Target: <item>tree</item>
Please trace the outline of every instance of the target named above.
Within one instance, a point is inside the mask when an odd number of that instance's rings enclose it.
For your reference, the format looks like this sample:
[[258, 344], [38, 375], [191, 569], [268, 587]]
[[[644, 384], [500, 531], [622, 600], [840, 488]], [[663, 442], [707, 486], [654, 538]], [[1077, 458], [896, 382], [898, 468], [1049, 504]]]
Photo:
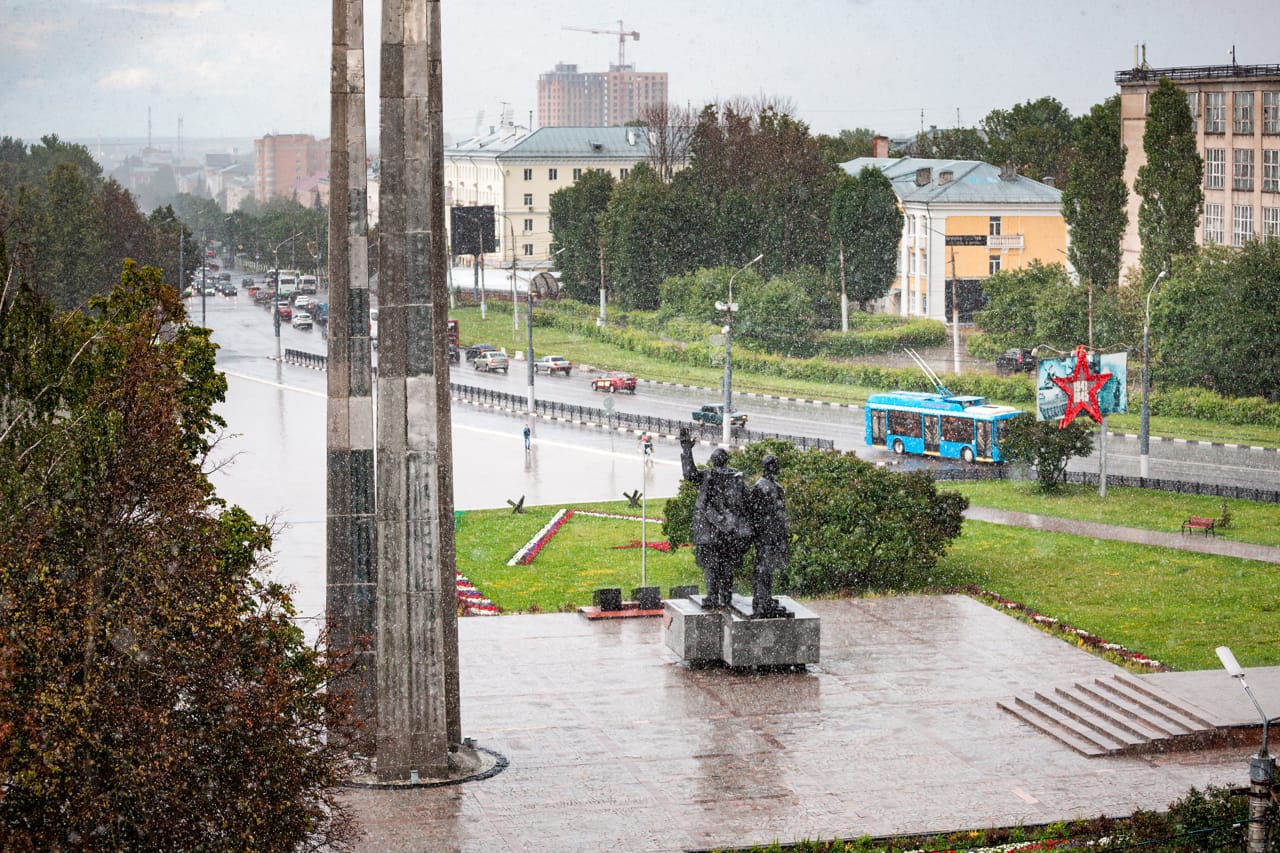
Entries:
[[688, 160], [698, 116], [690, 109], [667, 103], [647, 104], [640, 113], [639, 124], [646, 136], [648, 145], [646, 160], [662, 180], [669, 182], [677, 171], [683, 168]]
[[609, 172], [593, 169], [585, 172], [574, 184], [553, 193], [550, 198], [550, 226], [555, 246], [563, 251], [555, 257], [562, 274], [561, 279], [569, 297], [590, 303], [601, 284], [600, 254], [601, 244], [599, 221], [607, 207], [615, 186], [615, 180]]
[[[793, 537], [789, 576], [790, 589], [809, 595], [846, 590], [898, 591], [947, 584], [938, 574], [938, 561], [960, 532], [967, 498], [953, 492], [940, 492], [928, 473], [893, 473], [844, 452], [801, 450], [786, 442], [766, 440], [732, 451], [729, 464], [751, 475], [758, 475], [764, 455], [775, 454], [781, 463], [781, 483], [786, 492], [787, 513]], [[696, 489], [683, 482], [678, 494], [665, 505], [664, 535], [675, 545], [690, 542]]]
[[1118, 283], [1121, 254], [1121, 242], [1127, 223], [1127, 189], [1124, 179], [1126, 149], [1121, 142], [1120, 123], [1120, 104], [1118, 94], [1093, 107], [1088, 115], [1081, 116], [1075, 127], [1074, 140], [1078, 155], [1070, 164], [1062, 199], [1063, 215], [1070, 229], [1069, 257], [1074, 267], [1091, 287], [1107, 289]]
[[331, 670], [326, 660], [303, 640], [288, 593], [258, 572], [271, 543], [270, 530], [217, 499], [204, 468], [212, 430], [224, 425], [214, 409], [226, 393], [207, 330], [186, 325], [182, 303], [154, 270], [128, 263], [111, 294], [93, 299], [90, 313], [60, 312], [30, 288], [12, 283], [0, 308], [0, 679], [0, 718], [10, 726], [0, 732], [0, 847], [7, 849], [315, 849], [348, 846], [352, 824], [333, 794], [345, 762], [343, 702], [325, 691]]
[[976, 128], [955, 128], [953, 129], [938, 129], [919, 133], [915, 140], [915, 156], [920, 158], [985, 161], [988, 157], [989, 147], [981, 131]]
[[1001, 451], [1006, 461], [1027, 463], [1035, 468], [1040, 490], [1044, 492], [1055, 492], [1065, 481], [1066, 468], [1072, 458], [1090, 456], [1093, 448], [1092, 431], [1085, 420], [1079, 417], [1060, 430], [1057, 420], [1037, 421], [1032, 414], [1022, 414], [1004, 422], [1002, 428]]
[[1149, 97], [1150, 107], [1145, 127], [1143, 144], [1147, 162], [1139, 168], [1134, 187], [1141, 199], [1138, 218], [1143, 282], [1149, 287], [1162, 270], [1171, 272], [1174, 258], [1195, 249], [1195, 231], [1203, 205], [1202, 175], [1204, 166], [1197, 150], [1193, 122], [1185, 93], [1167, 78], [1162, 78]]
[[1073, 158], [1072, 141], [1073, 123], [1069, 111], [1055, 98], [1043, 97], [1037, 100], [1020, 103], [1008, 110], [993, 110], [983, 119], [982, 127], [987, 136], [990, 160], [998, 164], [1013, 163], [1020, 174], [1038, 181], [1051, 176], [1057, 186], [1062, 186], [1067, 179], [1069, 164]]
[[1018, 270], [1002, 270], [984, 281], [983, 289], [987, 299], [986, 307], [975, 314], [975, 322], [991, 340], [996, 351], [1013, 348], [1027, 348], [1041, 344], [1050, 344], [1061, 349], [1066, 349], [1082, 341], [1050, 341], [1042, 339], [1038, 314], [1039, 307], [1043, 304], [1059, 311], [1071, 288], [1066, 271], [1060, 264], [1046, 265], [1034, 260], [1028, 267]]
[[742, 290], [734, 293], [734, 299], [741, 307], [734, 320], [734, 336], [767, 351], [797, 357], [812, 356], [812, 340], [814, 329], [810, 311], [811, 305], [807, 294], [790, 282], [778, 278], [748, 286], [740, 275], [735, 284], [742, 283]]
[[873, 153], [873, 141], [877, 135], [875, 131], [867, 128], [859, 128], [852, 130], [842, 130], [835, 137], [821, 133], [814, 139], [824, 160], [834, 166], [861, 157], [871, 157]]
[[896, 275], [898, 249], [903, 227], [903, 216], [891, 183], [881, 170], [867, 165], [858, 175], [842, 177], [837, 184], [832, 198], [829, 222], [829, 244], [828, 269], [834, 281], [839, 281], [841, 250], [843, 254], [848, 297], [855, 303], [864, 304], [887, 293]]
[[614, 291], [616, 303], [625, 308], [657, 309], [660, 282], [669, 274], [669, 247], [675, 224], [667, 214], [671, 190], [647, 164], [639, 163], [618, 185], [611, 196], [606, 211], [599, 217], [598, 226], [605, 253], [606, 268]]

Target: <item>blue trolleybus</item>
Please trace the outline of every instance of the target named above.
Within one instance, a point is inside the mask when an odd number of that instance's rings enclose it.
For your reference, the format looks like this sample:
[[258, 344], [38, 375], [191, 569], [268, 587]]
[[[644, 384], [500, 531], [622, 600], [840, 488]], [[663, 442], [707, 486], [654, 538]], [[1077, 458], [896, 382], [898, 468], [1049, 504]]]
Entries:
[[866, 429], [865, 440], [868, 445], [888, 448], [899, 454], [909, 453], [973, 461], [1001, 462], [1000, 441], [1002, 423], [1022, 413], [1016, 408], [988, 404], [986, 398], [914, 391], [899, 391], [870, 396], [865, 407]]

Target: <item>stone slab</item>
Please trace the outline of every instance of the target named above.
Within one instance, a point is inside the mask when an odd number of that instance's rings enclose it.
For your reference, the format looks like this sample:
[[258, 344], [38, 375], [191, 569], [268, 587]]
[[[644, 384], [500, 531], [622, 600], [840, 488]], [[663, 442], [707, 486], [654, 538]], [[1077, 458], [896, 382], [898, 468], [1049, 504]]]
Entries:
[[722, 660], [731, 667], [799, 666], [819, 663], [820, 653], [820, 619], [816, 614], [786, 596], [777, 596], [778, 603], [792, 614], [791, 618], [751, 619], [752, 599], [734, 595], [732, 607], [726, 608], [722, 621]]
[[663, 639], [665, 644], [683, 660], [693, 663], [718, 661], [722, 659], [722, 616], [721, 609], [704, 610], [699, 604], [689, 598], [664, 600], [663, 605]]

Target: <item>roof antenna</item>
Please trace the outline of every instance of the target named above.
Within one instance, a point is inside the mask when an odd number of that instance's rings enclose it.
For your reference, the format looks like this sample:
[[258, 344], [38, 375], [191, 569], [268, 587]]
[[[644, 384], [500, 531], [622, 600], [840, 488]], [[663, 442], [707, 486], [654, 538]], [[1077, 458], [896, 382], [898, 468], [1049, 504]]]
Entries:
[[943, 396], [948, 397], [953, 396], [951, 391], [946, 387], [936, 373], [918, 353], [910, 348], [904, 348], [904, 350], [912, 359], [934, 386], [937, 393]]

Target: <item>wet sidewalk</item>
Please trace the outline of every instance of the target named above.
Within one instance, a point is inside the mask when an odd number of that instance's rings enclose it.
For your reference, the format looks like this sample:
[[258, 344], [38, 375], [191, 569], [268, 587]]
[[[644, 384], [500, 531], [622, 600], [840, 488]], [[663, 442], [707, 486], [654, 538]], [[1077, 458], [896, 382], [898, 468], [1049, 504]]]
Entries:
[[[572, 613], [459, 620], [463, 734], [508, 758], [511, 766], [493, 778], [452, 787], [390, 792], [351, 790], [344, 793], [367, 831], [364, 850], [465, 851], [673, 851], [816, 839], [1037, 823], [1162, 808], [1194, 787], [1246, 784], [1248, 748], [1164, 755], [1087, 758], [996, 708], [996, 701], [1062, 681], [1111, 677], [1119, 668], [962, 595], [805, 602], [822, 617], [822, 661], [807, 672], [765, 676], [686, 667], [662, 644], [660, 619], [589, 622]], [[1224, 718], [1256, 717], [1242, 690], [1222, 671], [1205, 671], [1186, 686]], [[1264, 707], [1280, 705], [1272, 680], [1253, 684]]]
[[970, 507], [964, 514], [965, 518], [978, 521], [1119, 541], [1276, 563], [1280, 563], [1280, 548], [1234, 541], [1222, 536], [1206, 536], [1200, 533], [1163, 532], [981, 507]]

